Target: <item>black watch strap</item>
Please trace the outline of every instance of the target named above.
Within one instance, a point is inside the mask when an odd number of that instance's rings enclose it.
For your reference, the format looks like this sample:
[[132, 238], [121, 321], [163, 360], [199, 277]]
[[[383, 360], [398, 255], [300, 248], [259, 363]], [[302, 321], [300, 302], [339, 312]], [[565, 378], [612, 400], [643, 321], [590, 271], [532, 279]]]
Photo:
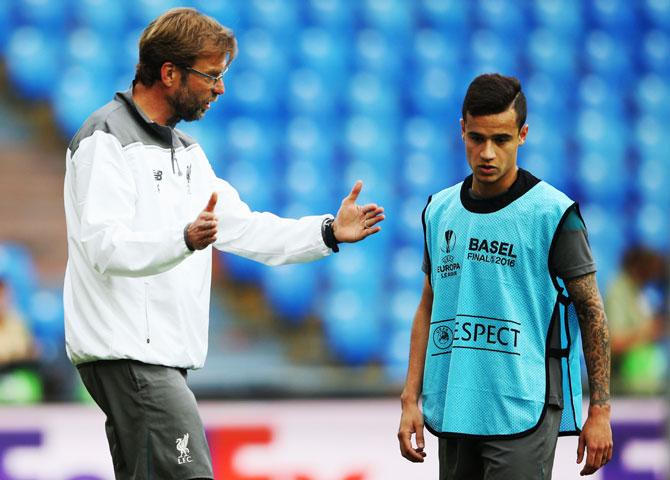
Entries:
[[326, 246], [333, 250], [333, 252], [339, 252], [338, 242], [334, 234], [333, 227], [334, 218], [328, 218], [323, 221], [321, 228], [322, 237], [324, 242]]

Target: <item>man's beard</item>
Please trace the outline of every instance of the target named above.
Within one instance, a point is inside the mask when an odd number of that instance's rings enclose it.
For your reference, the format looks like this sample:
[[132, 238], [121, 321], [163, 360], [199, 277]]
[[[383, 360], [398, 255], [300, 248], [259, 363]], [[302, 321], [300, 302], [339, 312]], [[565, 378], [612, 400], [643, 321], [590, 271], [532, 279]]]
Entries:
[[168, 119], [167, 124], [173, 126], [182, 120], [189, 122], [202, 118], [206, 110], [205, 105], [209, 102], [213, 101], [213, 98], [206, 101], [199, 98], [189, 90], [186, 86], [182, 85], [178, 91], [171, 97], [167, 99], [173, 110], [173, 115]]

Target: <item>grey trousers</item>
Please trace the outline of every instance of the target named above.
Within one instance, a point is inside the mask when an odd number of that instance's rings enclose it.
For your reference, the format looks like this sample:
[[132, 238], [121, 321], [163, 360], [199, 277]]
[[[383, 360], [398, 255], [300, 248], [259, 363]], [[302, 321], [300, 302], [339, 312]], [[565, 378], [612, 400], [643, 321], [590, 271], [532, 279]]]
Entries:
[[126, 360], [92, 362], [79, 365], [78, 371], [88, 391], [106, 416], [105, 428], [114, 466], [116, 480], [164, 480], [213, 479], [212, 464], [203, 425], [197, 409], [195, 397], [186, 384], [186, 371], [178, 369]]
[[446, 438], [439, 438], [439, 480], [547, 480], [551, 479], [554, 458], [561, 417], [562, 409], [549, 404], [544, 418], [538, 428], [532, 433], [522, 438], [498, 440], [489, 440]]

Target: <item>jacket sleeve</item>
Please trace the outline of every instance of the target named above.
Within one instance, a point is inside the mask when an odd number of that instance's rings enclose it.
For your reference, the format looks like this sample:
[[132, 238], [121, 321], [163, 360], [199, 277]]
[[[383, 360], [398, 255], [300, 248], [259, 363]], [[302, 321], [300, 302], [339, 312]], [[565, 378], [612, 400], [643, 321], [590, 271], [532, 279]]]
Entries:
[[214, 177], [214, 185], [219, 197], [215, 210], [219, 220], [217, 238], [214, 245], [217, 249], [236, 254], [269, 265], [308, 262], [322, 258], [333, 252], [324, 243], [321, 232], [321, 226], [324, 220], [332, 215], [308, 216], [297, 219], [282, 218], [268, 212], [254, 212], [241, 200], [237, 191], [225, 181]]
[[173, 268], [192, 253], [186, 247], [183, 237], [183, 225], [176, 225], [168, 229], [144, 230], [133, 228], [136, 201], [138, 193], [130, 166], [117, 139], [111, 135], [97, 130], [93, 135], [83, 140], [73, 155], [68, 150], [68, 166], [73, 176], [72, 184], [76, 212], [79, 222], [78, 239], [91, 266], [100, 274], [136, 277], [158, 274]]

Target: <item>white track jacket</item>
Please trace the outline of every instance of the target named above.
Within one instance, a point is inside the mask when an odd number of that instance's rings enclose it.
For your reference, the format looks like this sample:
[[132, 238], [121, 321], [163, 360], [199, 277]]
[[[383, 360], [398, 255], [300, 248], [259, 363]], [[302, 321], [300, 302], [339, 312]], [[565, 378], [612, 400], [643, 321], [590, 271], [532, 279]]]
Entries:
[[131, 91], [116, 94], [113, 100], [88, 118], [67, 149], [64, 197], [68, 242], [68, 260], [64, 284], [65, 329], [67, 353], [74, 364], [106, 359], [132, 359], [147, 363], [182, 368], [201, 368], [207, 352], [212, 252], [211, 247], [191, 253], [185, 245], [183, 231], [186, 224], [195, 220], [214, 190], [219, 193], [215, 211], [219, 221], [216, 248], [271, 265], [313, 261], [332, 252], [323, 242], [320, 226], [327, 215], [289, 219], [280, 218], [270, 213], [252, 212], [231, 185], [216, 177], [200, 145], [178, 130], [152, 123], [133, 103]]

